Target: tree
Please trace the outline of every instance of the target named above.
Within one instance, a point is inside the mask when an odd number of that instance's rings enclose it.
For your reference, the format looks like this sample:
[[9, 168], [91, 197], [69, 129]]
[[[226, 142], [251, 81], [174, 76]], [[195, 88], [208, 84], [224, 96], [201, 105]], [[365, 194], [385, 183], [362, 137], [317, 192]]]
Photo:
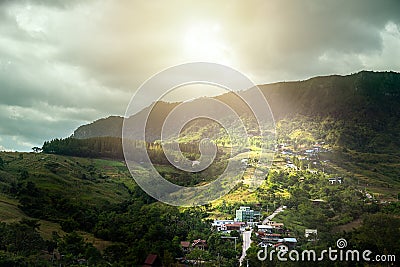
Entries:
[[173, 266], [174, 262], [174, 259], [171, 252], [167, 250], [165, 250], [164, 253], [163, 260], [163, 264], [165, 267], [169, 267]]
[[186, 258], [190, 260], [202, 261], [206, 261], [210, 259], [210, 256], [208, 251], [203, 250], [196, 248], [195, 248], [188, 254], [187, 254]]
[[230, 236], [232, 237], [236, 237], [240, 239], [240, 233], [238, 231], [234, 230], [230, 232]]
[[103, 260], [102, 256], [98, 249], [95, 248], [92, 244], [88, 243], [87, 242], [86, 247], [85, 256], [88, 262], [88, 266], [95, 266]]
[[25, 256], [35, 254], [41, 249], [45, 247], [44, 241], [37, 230], [39, 225], [37, 220], [32, 220], [24, 219], [20, 222], [13, 223], [9, 225], [2, 223], [0, 225], [0, 249], [8, 248], [7, 249], [8, 252], [12, 252], [16, 254], [23, 255]]
[[85, 243], [83, 237], [74, 232], [71, 233], [66, 235], [59, 245], [59, 249], [62, 254], [66, 255], [67, 261], [72, 261], [79, 258], [79, 257], [83, 256], [86, 250], [85, 247]]
[[353, 234], [354, 238], [354, 243], [359, 243], [362, 248], [369, 249], [375, 253], [385, 253], [387, 250], [389, 253], [396, 254], [400, 253], [400, 219], [390, 214], [377, 213], [375, 214], [368, 214], [364, 216], [362, 226]]
[[42, 148], [36, 147], [36, 146], [31, 149], [36, 153], [40, 153], [42, 150]]
[[20, 222], [21, 225], [25, 225], [33, 229], [34, 230], [38, 230], [40, 228], [40, 224], [39, 220], [33, 219], [29, 219], [23, 218]]
[[4, 169], [4, 161], [0, 156], [0, 169]]

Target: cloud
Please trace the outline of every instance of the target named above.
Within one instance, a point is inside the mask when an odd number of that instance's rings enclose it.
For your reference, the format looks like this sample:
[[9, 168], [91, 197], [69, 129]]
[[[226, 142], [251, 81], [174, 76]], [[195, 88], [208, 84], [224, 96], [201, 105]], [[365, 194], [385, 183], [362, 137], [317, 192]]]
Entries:
[[[400, 1], [386, 1], [380, 2], [370, 1], [265, 1], [263, 6], [252, 6], [248, 12], [257, 18], [249, 25], [245, 23], [238, 25], [239, 31], [233, 28], [233, 35], [249, 36], [242, 41], [237, 48], [244, 57], [243, 62], [251, 72], [256, 72], [256, 80], [264, 83], [263, 79], [278, 81], [284, 79], [302, 79], [316, 75], [336, 73], [345, 73], [357, 71], [367, 67], [358, 57], [381, 53], [386, 40], [381, 37], [388, 23], [399, 24], [399, 17], [396, 10], [400, 10]], [[334, 62], [322, 60], [328, 55], [339, 55]], [[385, 68], [398, 70], [397, 65], [387, 64]], [[356, 58], [356, 61], [345, 61], [351, 58]], [[257, 25], [264, 25], [258, 28]]]
[[4, 151], [2, 152], [6, 151], [4, 152], [10, 151], [12, 151], [6, 148], [1, 145], [0, 146], [0, 151]]
[[[46, 139], [67, 136], [79, 125], [112, 114], [122, 115], [134, 91], [150, 76], [167, 67], [186, 62], [213, 59], [217, 62], [226, 63], [250, 76], [257, 84], [285, 80], [296, 80], [324, 74], [345, 74], [365, 69], [399, 71], [400, 19], [400, 2], [396, 0], [316, 1], [291, 1], [285, 0], [236, 2], [228, 1], [168, 1], [168, 3], [156, 1], [110, 1], [90, 0], [84, 1], [18, 0], [0, 2], [0, 134], [3, 138], [1, 145], [18, 149], [30, 149], [29, 145], [40, 145]], [[188, 42], [188, 36], [195, 38]], [[143, 106], [148, 104], [144, 98]]]

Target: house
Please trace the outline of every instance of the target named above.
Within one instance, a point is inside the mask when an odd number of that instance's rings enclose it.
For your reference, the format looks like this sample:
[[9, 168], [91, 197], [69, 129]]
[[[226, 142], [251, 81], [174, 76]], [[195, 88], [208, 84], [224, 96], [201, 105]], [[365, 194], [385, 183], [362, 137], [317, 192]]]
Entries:
[[161, 267], [162, 265], [162, 263], [160, 259], [157, 255], [153, 254], [149, 254], [146, 259], [142, 267]]
[[231, 231], [240, 231], [240, 225], [234, 224], [225, 224], [227, 225], [223, 225], [220, 229], [221, 232], [229, 233]]
[[338, 184], [342, 184], [343, 182], [343, 178], [341, 177], [335, 177], [333, 178], [329, 178], [328, 180], [331, 185]]
[[242, 206], [237, 210], [236, 211], [236, 215], [235, 220], [239, 222], [243, 222], [252, 221], [254, 220], [256, 216], [260, 217], [260, 212], [252, 210], [250, 207]]
[[220, 226], [225, 224], [234, 223], [234, 220], [214, 220], [214, 223], [213, 221], [212, 226]]
[[309, 155], [314, 155], [315, 152], [314, 149], [308, 149], [306, 150], [305, 150], [304, 154]]
[[318, 153], [322, 151], [322, 146], [318, 144], [314, 145], [313, 148], [314, 152]]
[[291, 163], [289, 165], [289, 163], [285, 165], [286, 168], [290, 168], [295, 169], [297, 170], [297, 166]]
[[234, 230], [238, 231], [242, 231], [245, 229], [246, 223], [242, 222], [238, 222], [233, 220], [215, 220], [212, 224], [212, 228], [217, 230], [219, 232], [229, 232]]
[[293, 151], [288, 149], [289, 150], [283, 150], [281, 154], [286, 155], [293, 155]]
[[229, 232], [232, 231], [243, 231], [245, 229], [245, 225], [247, 225], [243, 222], [236, 222], [232, 224], [226, 224], [225, 227], [225, 231]]
[[310, 173], [314, 174], [318, 172], [317, 170], [310, 169], [310, 167], [309, 165], [307, 171]]
[[258, 218], [256, 218], [256, 221], [250, 221], [242, 224], [245, 224], [246, 226], [254, 228], [256, 226], [260, 223], [258, 220]]
[[273, 233], [274, 234], [265, 234], [263, 238], [262, 236], [261, 238], [264, 243], [275, 243], [279, 242], [280, 239], [281, 241], [281, 234], [277, 234]]
[[285, 252], [289, 251], [289, 248], [286, 244], [282, 243], [278, 243], [274, 245], [275, 250], [278, 251], [283, 251], [281, 252], [285, 251]]
[[212, 228], [218, 231], [226, 231], [226, 225], [231, 224], [235, 223], [234, 222], [234, 220], [213, 220], [215, 221], [211, 224]]
[[190, 242], [188, 241], [181, 241], [180, 244], [182, 249], [184, 253], [186, 253], [190, 252]]
[[279, 223], [272, 221], [270, 221], [269, 224], [272, 228], [273, 226], [273, 229], [281, 229], [285, 226], [284, 225], [283, 223]]
[[203, 250], [207, 249], [208, 245], [207, 246], [206, 240], [196, 239], [198, 240], [194, 240], [192, 243], [192, 248], [197, 248], [201, 250]]
[[265, 236], [266, 233], [264, 232], [259, 231], [255, 233], [257, 237], [261, 237], [260, 238]]
[[257, 225], [258, 229], [258, 232], [271, 233], [272, 233], [272, 232], [274, 228], [273, 226], [269, 225]]

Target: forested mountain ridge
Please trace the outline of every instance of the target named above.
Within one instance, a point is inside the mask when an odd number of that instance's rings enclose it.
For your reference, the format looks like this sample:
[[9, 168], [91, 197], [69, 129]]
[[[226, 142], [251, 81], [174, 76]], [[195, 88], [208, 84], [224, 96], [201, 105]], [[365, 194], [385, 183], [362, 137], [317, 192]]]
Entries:
[[[387, 152], [396, 153], [400, 147], [400, 85], [400, 74], [395, 72], [375, 72], [364, 71], [346, 76], [335, 75], [312, 78], [304, 81], [290, 82], [283, 82], [259, 86], [268, 101], [277, 124], [286, 120], [292, 121], [303, 120], [318, 122], [313, 129], [307, 129], [314, 133], [316, 139], [328, 140], [331, 144], [367, 152]], [[151, 108], [150, 118], [147, 120], [146, 141], [151, 142], [160, 139], [160, 133], [163, 122], [167, 115], [178, 103], [157, 102], [129, 118], [130, 121], [143, 121], [145, 113]], [[114, 116], [79, 127], [71, 137], [81, 139], [99, 137], [121, 137], [123, 117]], [[248, 117], [250, 112], [247, 106], [232, 93], [228, 93], [215, 97], [236, 110], [241, 116]], [[194, 139], [194, 135], [203, 129], [207, 130], [208, 125], [194, 121], [186, 126], [183, 132], [189, 139]], [[188, 104], [195, 108], [201, 108], [203, 99], [200, 98]], [[129, 129], [133, 137], [137, 135], [136, 129]], [[247, 131], [255, 131], [253, 125], [249, 124]]]
[[384, 120], [389, 117], [400, 115], [400, 74], [395, 72], [375, 72], [363, 71], [355, 74], [344, 76], [335, 75], [312, 78], [304, 81], [296, 82], [283, 82], [272, 84], [259, 86], [263, 92], [269, 103], [276, 119], [278, 120], [282, 118], [299, 114], [306, 116], [330, 116], [339, 119], [352, 119], [357, 115], [361, 121], [370, 120], [371, 118]]
[[111, 117], [103, 118], [99, 119], [89, 124], [80, 126], [76, 129], [72, 135], [73, 138], [82, 139], [87, 138], [98, 137], [102, 137], [121, 136], [121, 131], [123, 122], [123, 118], [119, 116], [109, 116]]
[[[356, 121], [369, 123], [378, 129], [386, 124], [396, 123], [392, 121], [400, 116], [400, 74], [395, 72], [375, 72], [364, 71], [346, 76], [332, 75], [312, 78], [304, 81], [288, 82], [282, 82], [259, 86], [268, 101], [276, 121], [300, 115], [314, 117], [330, 117], [337, 119]], [[122, 117], [112, 116], [105, 119], [101, 119], [89, 124], [81, 126], [73, 133], [72, 137], [81, 139], [85, 138], [109, 136], [114, 137], [121, 137]], [[156, 131], [160, 128], [164, 118], [178, 103], [157, 102], [154, 107], [149, 120], [150, 124], [149, 128]], [[237, 107], [241, 105], [230, 93], [215, 97], [233, 107], [238, 108], [240, 113], [245, 111]], [[139, 120], [144, 119], [144, 110], [128, 118], [132, 120]], [[201, 104], [201, 99], [192, 102], [194, 107]]]
[[[89, 124], [80, 126], [78, 129], [76, 129], [72, 135], [73, 138], [82, 139], [90, 138], [95, 137], [121, 137], [122, 133], [123, 117], [117, 116], [110, 116], [110, 117], [97, 120]], [[168, 114], [178, 103], [169, 103], [160, 101], [151, 106], [147, 107], [128, 119], [135, 125], [137, 121], [142, 121], [146, 119], [145, 117], [147, 113], [151, 110], [148, 121], [147, 127], [150, 131], [149, 132], [147, 141], [153, 141], [160, 138], [157, 134], [160, 130], [163, 122]], [[138, 135], [137, 130], [135, 129], [131, 129], [133, 135]]]
[[317, 77], [301, 82], [280, 83], [260, 86], [268, 100], [277, 122], [287, 119], [293, 121], [298, 120], [300, 115], [303, 119], [320, 123], [310, 130], [315, 132], [319, 131], [319, 138], [326, 139], [332, 144], [365, 152], [387, 152], [396, 153], [400, 147], [400, 119], [400, 74], [393, 72], [369, 72], [365, 71], [346, 76], [339, 76]]

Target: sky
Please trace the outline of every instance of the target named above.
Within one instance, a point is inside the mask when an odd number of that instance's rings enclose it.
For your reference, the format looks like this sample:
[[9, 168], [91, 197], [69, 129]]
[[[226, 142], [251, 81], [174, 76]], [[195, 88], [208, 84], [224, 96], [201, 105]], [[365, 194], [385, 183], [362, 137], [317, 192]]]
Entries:
[[[0, 150], [28, 151], [34, 146], [41, 146], [45, 140], [68, 136], [80, 125], [111, 115], [123, 115], [130, 99], [139, 86], [153, 75], [166, 68], [188, 62], [202, 61], [220, 63], [236, 69], [249, 77], [257, 84], [294, 80], [303, 80], [314, 76], [334, 74], [349, 74], [363, 70], [400, 71], [400, 0], [332, 0], [220, 1], [168, 1], [52, 0], [0, 0]], [[194, 94], [199, 95], [216, 93], [209, 90], [197, 88]], [[177, 93], [170, 96], [169, 100], [181, 100], [182, 94]], [[151, 104], [143, 100], [143, 106]]]

